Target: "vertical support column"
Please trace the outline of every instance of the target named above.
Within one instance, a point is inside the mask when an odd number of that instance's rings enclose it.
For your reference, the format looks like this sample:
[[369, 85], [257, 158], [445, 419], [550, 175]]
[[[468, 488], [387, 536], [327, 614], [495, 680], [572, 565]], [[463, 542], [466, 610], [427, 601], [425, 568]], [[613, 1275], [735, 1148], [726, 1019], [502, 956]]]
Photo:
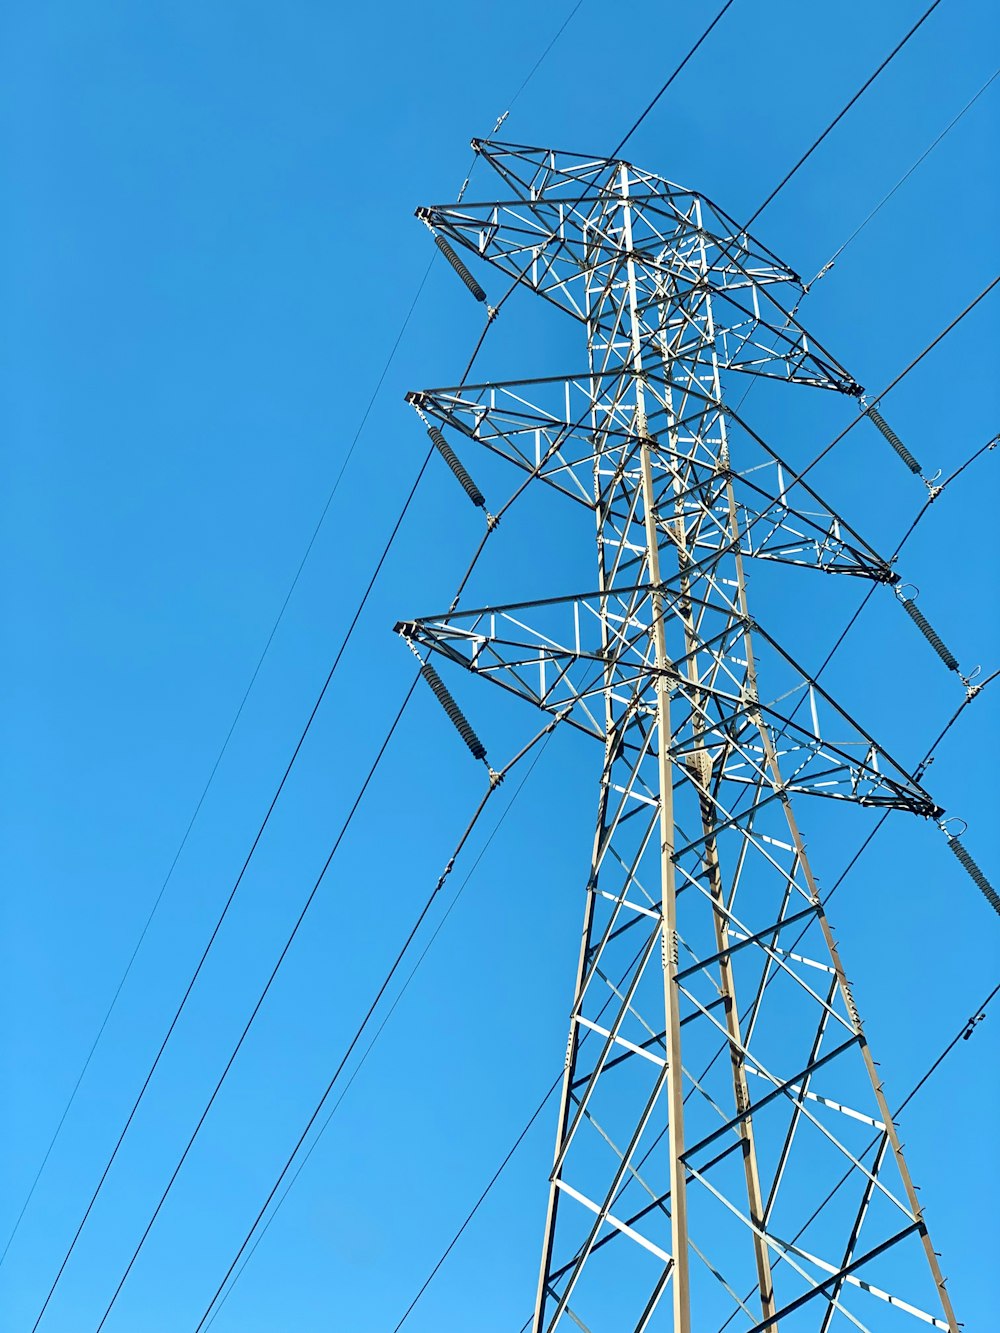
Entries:
[[[609, 638], [607, 618], [607, 578], [603, 529], [604, 516], [601, 508], [600, 455], [594, 461], [594, 497], [597, 504], [596, 537], [598, 560], [598, 584], [601, 594], [601, 642], [605, 660], [605, 721], [607, 738], [591, 864], [591, 877], [587, 887], [585, 909], [560, 1098], [552, 1173], [550, 1177], [540, 1268], [531, 1333], [545, 1333], [545, 1311], [549, 1294], [546, 1284], [552, 1260], [559, 1207], [559, 1166], [569, 1125], [580, 1036], [579, 1016], [592, 945], [597, 867], [606, 828], [614, 749], [618, 744], [612, 704], [613, 666], [608, 658]], [[595, 327], [591, 319], [591, 288], [588, 280], [586, 291], [590, 371], [593, 376]], [[597, 396], [593, 377], [590, 382], [592, 400]], [[592, 424], [597, 427], [592, 408]]]
[[[679, 994], [675, 978], [678, 970], [677, 889], [673, 856], [675, 848], [672, 762], [669, 755], [671, 737], [669, 689], [666, 674], [669, 665], [662, 595], [654, 590], [651, 600], [653, 637], [657, 675], [656, 687], [658, 774], [660, 812], [662, 945], [670, 1164], [673, 1333], [690, 1333], [690, 1278], [685, 1164], [682, 1159], [685, 1149]], [[640, 465], [649, 581], [654, 589], [661, 584], [656, 513], [642, 379], [642, 351], [633, 248], [628, 169], [624, 163], [620, 169], [628, 293], [633, 368], [635, 375], [637, 429], [641, 432]]]
[[[735, 1110], [742, 1118], [739, 1125], [749, 1219], [753, 1227], [753, 1244], [762, 1319], [777, 1333], [776, 1305], [769, 1250], [764, 1235], [764, 1206], [752, 1115], [746, 1113], [751, 1104], [734, 971], [727, 950], [729, 946], [729, 917], [724, 898], [716, 832], [716, 818], [713, 802], [699, 792], [700, 815], [705, 842], [704, 860], [713, 907], [713, 923], [717, 949], [720, 953], [719, 980], [728, 1038]], [[693, 700], [700, 700], [698, 640], [691, 604], [691, 559], [686, 536], [683, 505], [684, 479], [675, 475], [675, 529], [679, 564], [681, 597], [678, 614], [683, 627], [687, 657], [687, 673]], [[699, 247], [704, 290], [697, 299], [703, 308], [692, 311], [692, 318], [702, 323], [704, 332], [703, 350], [696, 354], [711, 370], [714, 398], [721, 403], [721, 388], [704, 239]], [[731, 479], [726, 484], [729, 527], [741, 609], [746, 614], [742, 561], [739, 550], [737, 514]], [[670, 375], [670, 353], [662, 328], [659, 341], [663, 361], [671, 453], [677, 457], [681, 451], [676, 431]], [[696, 743], [701, 747], [704, 727], [699, 702], [693, 711], [692, 728]], [[717, 422], [721, 437], [720, 454], [728, 455], [724, 417]], [[703, 230], [700, 200], [693, 204], [700, 234]], [[711, 779], [700, 775], [699, 779], [707, 789]], [[747, 647], [747, 663], [752, 664], [752, 650]]]
[[[668, 663], [661, 594], [652, 594], [653, 632], [658, 676], [656, 686], [660, 814], [662, 942], [664, 987], [670, 1168], [673, 1333], [690, 1333], [690, 1284], [685, 1165], [682, 1160], [685, 1149], [679, 994], [675, 980], [678, 969], [678, 947], [674, 826], [672, 762], [669, 755], [670, 737], [670, 694], [665, 674]], [[648, 441], [644, 439], [641, 446], [641, 468], [650, 582], [655, 586], [660, 583], [658, 542]]]

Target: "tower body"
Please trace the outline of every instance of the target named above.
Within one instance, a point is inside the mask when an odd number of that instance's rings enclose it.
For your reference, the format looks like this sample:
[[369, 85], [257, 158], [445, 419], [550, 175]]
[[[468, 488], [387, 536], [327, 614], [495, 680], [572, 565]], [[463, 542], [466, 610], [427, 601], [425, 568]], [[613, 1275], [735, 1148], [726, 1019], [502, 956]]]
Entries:
[[625, 163], [486, 142], [475, 145], [500, 179], [500, 200], [420, 211], [439, 236], [470, 249], [579, 322], [583, 367], [570, 376], [419, 391], [410, 400], [474, 467], [475, 449], [486, 447], [594, 514], [597, 558], [592, 586], [574, 593], [402, 622], [399, 628], [422, 660], [469, 669], [594, 737], [603, 754], [545, 1216], [533, 1331], [740, 1333], [958, 1328], [793, 810], [806, 796], [935, 816], [934, 801], [771, 637], [748, 603], [747, 568], [758, 559], [891, 584], [894, 572], [723, 399], [734, 376], [762, 376], [859, 397], [859, 385], [788, 313], [802, 289], [793, 273], [708, 200]]

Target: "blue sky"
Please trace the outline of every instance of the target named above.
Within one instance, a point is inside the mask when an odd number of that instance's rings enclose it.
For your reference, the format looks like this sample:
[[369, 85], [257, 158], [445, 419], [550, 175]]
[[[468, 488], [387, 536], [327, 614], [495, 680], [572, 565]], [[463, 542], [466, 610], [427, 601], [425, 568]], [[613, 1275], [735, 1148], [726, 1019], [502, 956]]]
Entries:
[[[571, 6], [9, 4], [1, 18], [4, 698], [2, 1239], [5, 1241], [158, 891], [432, 252], [416, 204], [452, 200], [469, 166], [468, 138], [488, 133]], [[556, 737], [536, 767], [214, 1328], [391, 1330], [561, 1065], [599, 759], [580, 737]], [[426, 441], [402, 397], [409, 388], [456, 382], [480, 331], [481, 312], [443, 264], [435, 264], [136, 965], [0, 1273], [4, 1327], [28, 1330], [218, 912], [411, 483]], [[231, 1076], [106, 1326], [140, 1333], [192, 1329], [481, 794], [481, 776], [426, 690], [416, 696]], [[41, 1327], [50, 1333], [94, 1327], [391, 720], [413, 669], [391, 627], [400, 617], [444, 608], [480, 534], [479, 521], [441, 465], [427, 474], [220, 938]], [[739, 0], [629, 145], [630, 156], [748, 216], [923, 7], [897, 0], [827, 9]], [[802, 319], [875, 391], [887, 383], [996, 275], [998, 79], [866, 229], [803, 306]], [[996, 922], [934, 828], [893, 819], [830, 907], [891, 1102], [898, 1102], [990, 989], [996, 976]], [[997, 17], [985, 0], [947, 1], [755, 225], [756, 235], [801, 273], [816, 271], [1000, 64]], [[971, 1329], [997, 1304], [996, 1275], [981, 1260], [998, 1148], [983, 1126], [998, 1089], [1000, 1010], [959, 1045], [902, 1119], [907, 1151], [959, 1315]], [[587, 0], [517, 100], [502, 133], [511, 140], [601, 152], [612, 148], [714, 11], [662, 5], [627, 26], [613, 7]], [[518, 1329], [531, 1308], [552, 1117], [543, 1117], [406, 1326]], [[996, 612], [998, 449], [941, 496], [899, 562], [921, 605], [964, 664], [1000, 665]], [[962, 696], [888, 594], [875, 598], [836, 658], [828, 684], [903, 761], [916, 763]], [[947, 474], [997, 430], [996, 291], [886, 401], [882, 410], [919, 458]], [[590, 566], [588, 529], [531, 498], [497, 536], [474, 581], [476, 599], [511, 599], [563, 588]], [[922, 490], [873, 430], [858, 428], [817, 472], [817, 483], [876, 547], [887, 550], [918, 511]], [[1000, 684], [975, 701], [935, 758], [927, 785], [969, 827], [967, 846], [999, 880], [992, 756], [1000, 739]], [[769, 623], [813, 667], [822, 660], [859, 594], [832, 581], [758, 579]], [[484, 378], [565, 371], [568, 331], [534, 302], [510, 303], [481, 353]], [[820, 880], [831, 885], [869, 825], [801, 813]], [[513, 710], [466, 688], [461, 697], [493, 750], [513, 749]], [[851, 404], [826, 401], [813, 410], [817, 449], [850, 420]], [[457, 870], [452, 895], [510, 795], [506, 788]], [[755, 424], [780, 434], [785, 409], [761, 394]], [[481, 474], [497, 491], [512, 484], [498, 469]]]

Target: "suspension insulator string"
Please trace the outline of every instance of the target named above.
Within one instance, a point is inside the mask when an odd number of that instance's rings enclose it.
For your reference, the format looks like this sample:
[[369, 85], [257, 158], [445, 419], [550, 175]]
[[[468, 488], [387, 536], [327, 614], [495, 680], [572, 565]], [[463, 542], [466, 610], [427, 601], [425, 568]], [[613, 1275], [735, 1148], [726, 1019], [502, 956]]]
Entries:
[[901, 594], [899, 598], [903, 608], [931, 646], [940, 659], [949, 670], [960, 673], [959, 662], [929, 622], [913, 598], [907, 597]]
[[960, 840], [959, 836], [949, 835], [945, 829], [948, 846], [995, 912], [1000, 916], [1000, 897], [976, 862]]
[[911, 453], [877, 410], [874, 405], [866, 407], [864, 415], [868, 416], [911, 472], [919, 476], [923, 472], [920, 464]]
[[433, 666], [428, 663], [422, 663], [420, 669], [421, 674], [427, 682], [454, 726], [476, 760], [486, 760], [486, 749]]
[[482, 493], [437, 426], [431, 425], [427, 428], [428, 436], [475, 507], [485, 509], [485, 499]]
[[440, 235], [435, 233], [434, 237], [436, 245], [451, 266], [477, 301], [485, 304], [487, 300], [486, 294], [484, 290], [446, 239]]

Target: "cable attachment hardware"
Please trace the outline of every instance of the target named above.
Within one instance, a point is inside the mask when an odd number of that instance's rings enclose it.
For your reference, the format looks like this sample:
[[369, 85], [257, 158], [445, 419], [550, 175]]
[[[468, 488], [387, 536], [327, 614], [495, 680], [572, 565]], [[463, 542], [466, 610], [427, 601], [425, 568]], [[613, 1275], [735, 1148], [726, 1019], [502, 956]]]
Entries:
[[939, 469], [931, 478], [922, 478], [928, 491], [928, 504], [933, 503], [944, 489], [944, 484], [937, 484], [942, 475], [942, 469]]
[[962, 833], [968, 828], [964, 820], [943, 820], [939, 826], [945, 834], [949, 847], [969, 876], [982, 893], [995, 912], [1000, 916], [1000, 896], [993, 887], [984, 873], [961, 842], [960, 836], [949, 832], [948, 825], [954, 821], [963, 824]]
[[452, 723], [476, 760], [485, 760], [487, 751], [433, 666], [428, 663], [421, 663], [420, 672], [429, 685]]
[[475, 507], [485, 508], [485, 498], [437, 426], [428, 424], [427, 433], [431, 441]]
[[966, 688], [966, 698], [969, 703], [981, 692], [987, 682], [982, 682], [976, 683], [977, 679], [982, 674], [982, 667], [980, 663], [967, 676], [960, 673], [960, 677]]
[[962, 1035], [963, 1040], [969, 1040], [973, 1034], [977, 1025], [985, 1019], [985, 1012], [979, 1012], [968, 1020], [967, 1026]]
[[916, 475], [920, 475], [922, 471], [921, 466], [873, 405], [864, 408], [864, 415], [868, 416], [883, 435], [910, 471]]
[[803, 295], [807, 295], [814, 284], [820, 281], [826, 274], [832, 270], [835, 265], [835, 259], [831, 259], [825, 263], [823, 267], [817, 272], [811, 280], [801, 285]]
[[476, 280], [459, 256], [444, 237], [435, 233], [435, 242], [441, 252], [477, 301], [485, 304], [487, 300], [485, 291]]
[[904, 586], [912, 588], [915, 596], [920, 592], [912, 585], [897, 585], [896, 591], [898, 598], [907, 614], [927, 640], [946, 667], [950, 670], [959, 673], [959, 664], [956, 658], [933, 628], [916, 603], [915, 598], [906, 596], [903, 591]]

